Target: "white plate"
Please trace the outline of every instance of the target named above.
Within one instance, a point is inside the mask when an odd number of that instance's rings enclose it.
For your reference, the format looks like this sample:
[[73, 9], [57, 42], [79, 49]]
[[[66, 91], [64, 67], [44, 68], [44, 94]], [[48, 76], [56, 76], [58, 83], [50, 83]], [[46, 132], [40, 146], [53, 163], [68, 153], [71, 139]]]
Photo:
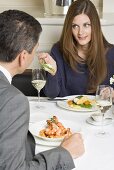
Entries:
[[[31, 133], [36, 137], [34, 138], [39, 138], [37, 139], [41, 141], [38, 142], [43, 142], [44, 141], [46, 145], [46, 142], [50, 142], [48, 143], [52, 142], [50, 143], [55, 144], [56, 141], [58, 144], [64, 139], [62, 138], [48, 138], [39, 136], [39, 131], [45, 128], [46, 124], [46, 121], [39, 121], [41, 122], [32, 123], [29, 129]], [[60, 121], [65, 127], [66, 128], [70, 128], [72, 132], [80, 132], [81, 130], [80, 126], [76, 125], [75, 122], [64, 120], [60, 120]], [[50, 144], [49, 145], [50, 147]]]
[[46, 146], [51, 146], [56, 147], [60, 145], [62, 143], [60, 141], [56, 142], [58, 141], [54, 142], [56, 141], [47, 141], [40, 138], [34, 136], [36, 144]]
[[[73, 96], [69, 96], [65, 98], [68, 98], [68, 100], [64, 101], [57, 101], [57, 105], [62, 108], [73, 111], [84, 112], [90, 112], [97, 111], [98, 110], [97, 106], [93, 106], [93, 107], [89, 109], [87, 108], [73, 108], [68, 105], [67, 102], [69, 99], [73, 99], [78, 96], [80, 95], [77, 95]], [[86, 96], [90, 99], [95, 99], [95, 96], [89, 95], [84, 95], [82, 96]]]
[[[102, 122], [98, 121], [94, 121], [91, 117], [88, 117], [86, 121], [87, 123], [97, 126], [101, 126], [102, 124]], [[109, 125], [109, 124], [113, 123], [113, 119], [105, 119], [103, 123], [105, 125]]]

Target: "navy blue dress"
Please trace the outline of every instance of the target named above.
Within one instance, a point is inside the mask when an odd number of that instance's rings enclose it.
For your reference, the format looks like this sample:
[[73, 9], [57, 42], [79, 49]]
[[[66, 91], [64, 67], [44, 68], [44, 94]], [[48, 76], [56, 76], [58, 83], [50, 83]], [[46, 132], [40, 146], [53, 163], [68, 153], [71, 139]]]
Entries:
[[[57, 64], [57, 72], [55, 76], [53, 76], [48, 73], [47, 74], [47, 81], [45, 86], [43, 90], [45, 95], [53, 98], [58, 96], [65, 97], [63, 96], [74, 95], [82, 95], [87, 94], [88, 78], [88, 68], [86, 64], [78, 64], [78, 70], [80, 70], [80, 72], [77, 72], [71, 69], [71, 67], [65, 62], [61, 53], [59, 49], [58, 43], [52, 47], [51, 54], [49, 54], [53, 57]], [[104, 82], [101, 83], [104, 84], [110, 85], [110, 78], [114, 73], [114, 47], [112, 47], [107, 53], [107, 57], [108, 73], [106, 78]]]

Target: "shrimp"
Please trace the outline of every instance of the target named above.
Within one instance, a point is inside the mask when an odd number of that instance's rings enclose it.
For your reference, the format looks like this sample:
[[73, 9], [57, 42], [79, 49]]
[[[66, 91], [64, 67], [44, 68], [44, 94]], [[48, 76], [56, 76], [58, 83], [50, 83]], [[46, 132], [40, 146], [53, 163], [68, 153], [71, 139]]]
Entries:
[[73, 133], [70, 131], [70, 128], [65, 128], [61, 122], [59, 122], [57, 117], [55, 116], [54, 115], [51, 119], [46, 121], [47, 123], [47, 127], [39, 132], [40, 136], [51, 138], [63, 137], [67, 135], [69, 136]]

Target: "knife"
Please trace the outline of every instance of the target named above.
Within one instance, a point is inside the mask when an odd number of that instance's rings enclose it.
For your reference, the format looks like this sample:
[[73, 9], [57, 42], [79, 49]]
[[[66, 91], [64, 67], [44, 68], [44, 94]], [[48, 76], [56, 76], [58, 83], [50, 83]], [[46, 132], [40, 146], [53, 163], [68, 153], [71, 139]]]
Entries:
[[69, 100], [67, 98], [48, 98], [49, 101], [60, 101]]

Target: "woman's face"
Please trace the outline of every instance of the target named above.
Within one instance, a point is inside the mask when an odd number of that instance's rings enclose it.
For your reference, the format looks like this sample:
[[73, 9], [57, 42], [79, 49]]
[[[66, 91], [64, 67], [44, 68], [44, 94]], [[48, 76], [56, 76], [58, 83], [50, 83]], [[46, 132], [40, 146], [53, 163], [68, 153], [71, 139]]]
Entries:
[[90, 20], [88, 16], [84, 14], [80, 14], [80, 15], [75, 16], [72, 23], [72, 31], [73, 35], [79, 46], [89, 47], [88, 46], [88, 45], [91, 40], [91, 24]]

